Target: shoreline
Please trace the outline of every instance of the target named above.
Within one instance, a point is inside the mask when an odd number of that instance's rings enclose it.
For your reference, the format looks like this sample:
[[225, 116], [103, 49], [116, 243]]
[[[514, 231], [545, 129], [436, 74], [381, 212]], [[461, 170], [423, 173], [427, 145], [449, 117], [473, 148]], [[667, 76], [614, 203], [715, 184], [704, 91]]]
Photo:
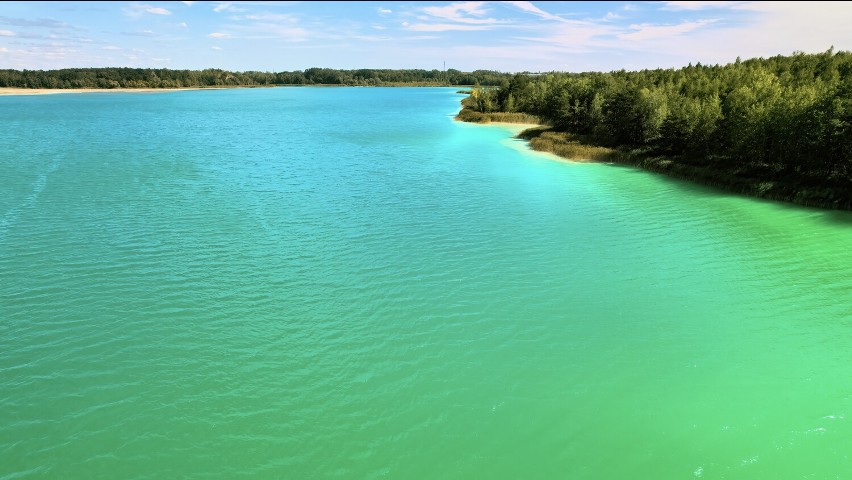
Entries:
[[[551, 128], [547, 125], [539, 123], [532, 123], [521, 121], [516, 122], [503, 120], [501, 121], [478, 121], [464, 120], [457, 115], [453, 120], [459, 122], [482, 126], [491, 126], [508, 130], [512, 135], [512, 140], [523, 140], [528, 151], [546, 155], [549, 160], [573, 163], [589, 163], [599, 161], [594, 159], [582, 158], [575, 158], [571, 156], [564, 156], [559, 154], [555, 149], [539, 148], [529, 139], [521, 135], [524, 132]], [[606, 163], [605, 159], [600, 161]]]
[[[486, 123], [477, 123], [475, 124], [486, 126], [493, 126], [501, 128], [508, 130], [514, 134], [516, 138], [521, 138], [518, 135], [525, 130], [535, 128], [546, 127], [543, 125], [532, 123], [499, 122], [488, 122]], [[470, 121], [465, 123], [471, 123]]]
[[264, 86], [259, 87], [258, 86], [245, 86], [197, 87], [161, 88], [80, 88], [58, 89], [38, 88], [0, 87], [0, 96], [19, 95], [45, 95], [71, 93], [148, 93], [167, 92], [186, 91], [209, 90], [218, 90], [244, 88], [268, 88]]
[[0, 87], [0, 96], [21, 95], [45, 95], [69, 93], [105, 93], [109, 92], [132, 93], [149, 93], [183, 91], [214, 90], [261, 88], [294, 87], [300, 87], [304, 88], [315, 87], [327, 88], [332, 87], [357, 87], [361, 88], [402, 87], [425, 87], [458, 88], [464, 86], [455, 86], [423, 84], [424, 85], [399, 83], [400, 84], [374, 85], [365, 86], [361, 85], [329, 84], [312, 84], [308, 85], [302, 84], [246, 85], [214, 86], [153, 88], [149, 87], [135, 88], [118, 87], [114, 88], [33, 88], [11, 87]]
[[550, 161], [564, 162], [573, 164], [578, 163], [589, 163], [594, 160], [572, 158], [561, 156], [553, 151], [533, 148], [531, 142], [521, 136], [521, 133], [531, 129], [544, 128], [548, 126], [534, 123], [506, 122], [468, 122], [461, 120], [455, 120], [465, 123], [481, 126], [499, 128], [507, 131], [512, 135], [507, 140], [506, 145], [510, 148], [520, 151], [526, 155], [530, 155]]
[[[461, 115], [467, 108], [463, 107], [454, 120], [468, 123], [506, 127], [514, 134], [514, 138], [525, 140], [529, 150], [553, 155], [555, 159], [577, 163], [604, 163], [624, 165], [711, 187], [723, 191], [745, 196], [827, 210], [852, 211], [852, 194], [844, 188], [837, 185], [815, 184], [811, 178], [793, 182], [776, 179], [752, 176], [744, 177], [726, 174], [707, 166], [699, 166], [680, 162], [676, 159], [652, 154], [638, 150], [613, 149], [584, 143], [569, 133], [552, 131], [550, 126], [523, 122], [494, 121], [481, 117], [475, 118]], [[526, 125], [527, 129], [511, 128], [512, 125]]]

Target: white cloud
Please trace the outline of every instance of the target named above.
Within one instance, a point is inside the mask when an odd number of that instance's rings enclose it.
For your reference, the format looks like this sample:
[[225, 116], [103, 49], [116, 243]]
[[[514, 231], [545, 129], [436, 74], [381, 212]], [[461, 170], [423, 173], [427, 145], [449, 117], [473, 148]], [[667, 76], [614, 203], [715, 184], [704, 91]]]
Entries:
[[226, 27], [233, 33], [222, 33], [218, 32], [208, 35], [213, 38], [229, 38], [238, 37], [242, 39], [256, 40], [273, 39], [281, 39], [293, 42], [303, 42], [316, 35], [304, 28], [298, 26], [296, 18], [288, 15], [266, 14], [250, 15], [239, 18], [251, 20], [253, 22], [229, 25]]
[[412, 31], [431, 32], [456, 31], [474, 31], [489, 30], [495, 27], [492, 25], [475, 25], [453, 24], [421, 24], [407, 25], [407, 22], [402, 22], [407, 29]]
[[[718, 62], [728, 62], [739, 56], [746, 58], [759, 56], [788, 55], [797, 50], [812, 53], [824, 51], [833, 45], [839, 50], [850, 50], [852, 46], [852, 3], [845, 2], [750, 2], [737, 5], [735, 10], [747, 10], [755, 17], [746, 24], [738, 24], [722, 29], [715, 28], [695, 37], [690, 45], [705, 51], [708, 57], [718, 58], [724, 55]], [[707, 46], [701, 46], [698, 42], [708, 42]]]
[[217, 46], [212, 46], [211, 48], [212, 50], [221, 51], [222, 49], [221, 47]]
[[676, 25], [662, 25], [646, 24], [630, 25], [630, 29], [635, 30], [634, 32], [625, 34], [618, 35], [618, 38], [624, 40], [645, 40], [663, 37], [671, 37], [680, 35], [700, 28], [718, 21], [718, 19], [707, 19], [688, 22], [683, 22]]
[[548, 49], [556, 49], [564, 53], [588, 52], [594, 49], [602, 49], [614, 46], [613, 36], [623, 32], [619, 27], [608, 23], [597, 23], [572, 20], [568, 22], [553, 25], [543, 30], [544, 35], [540, 37], [518, 37], [519, 40], [536, 42], [540, 44], [533, 47], [521, 46], [529, 50]]
[[498, 22], [493, 18], [484, 18], [488, 11], [483, 8], [486, 2], [462, 2], [440, 7], [437, 6], [423, 7], [422, 11], [433, 17], [454, 22], [470, 24], [488, 24]]
[[181, 2], [188, 6], [192, 6], [192, 5], [197, 2], [194, 1], [185, 0]]
[[149, 7], [144, 10], [148, 13], [159, 15], [171, 15], [170, 11], [164, 8], [158, 7]]
[[684, 11], [682, 10], [692, 11], [733, 7], [745, 3], [738, 1], [665, 1], [662, 10], [679, 11]]
[[[535, 52], [561, 52], [552, 56], [554, 61], [565, 62], [566, 54], [574, 54], [579, 63], [584, 56], [588, 57], [590, 68], [595, 65], [601, 69], [677, 67], [690, 63], [721, 64], [731, 62], [738, 56], [745, 58], [787, 55], [798, 49], [809, 53], [825, 51], [832, 45], [838, 50], [852, 50], [852, 3], [731, 2], [727, 10], [713, 11], [713, 18], [692, 19], [666, 24], [636, 22], [628, 25], [617, 19], [609, 21], [610, 15], [599, 20], [571, 21], [556, 23], [542, 23], [530, 35], [513, 37], [518, 41], [534, 42], [536, 46], [528, 46], [529, 54], [524, 60], [526, 64], [535, 64]], [[572, 62], [563, 64], [578, 72], [578, 66]], [[556, 68], [556, 63], [552, 66], [543, 64], [542, 68]], [[507, 40], [507, 50], [515, 47]], [[524, 51], [521, 45], [515, 52]]]
[[8, 52], [8, 49], [4, 47], [0, 47], [0, 52]]
[[295, 27], [287, 28], [289, 27], [283, 27], [276, 25], [266, 25], [265, 28], [257, 38], [279, 38], [294, 41], [306, 41], [310, 35], [310, 32], [303, 28]]
[[[223, 49], [216, 56], [234, 55], [222, 67], [237, 69], [271, 68], [281, 61], [295, 69], [306, 64], [357, 67], [357, 59], [369, 53], [378, 66], [417, 67], [446, 62], [460, 69], [568, 70], [573, 71], [678, 67], [699, 61], [703, 64], [726, 63], [738, 57], [788, 55], [794, 51], [821, 52], [834, 45], [835, 50], [852, 50], [852, 2], [732, 2], [722, 3], [636, 2], [605, 5], [592, 14], [583, 6], [532, 1], [492, 2], [457, 0], [411, 4], [378, 2], [362, 5], [364, 18], [345, 17], [323, 7], [256, 1], [216, 0], [180, 7], [181, 3], [156, 0], [126, 0], [113, 15], [119, 35], [104, 36], [101, 27], [82, 18], [60, 29], [61, 22], [41, 18], [11, 19], [0, 16], [0, 44], [9, 49], [0, 56], [0, 68], [53, 68], [94, 65], [128, 65], [125, 56], [139, 39], [166, 38], [176, 41], [179, 31], [190, 42], [187, 12], [198, 10], [199, 14], [214, 15], [219, 21], [202, 28], [194, 39], [203, 51], [214, 52], [213, 46]], [[198, 58], [181, 59], [163, 42], [146, 42], [150, 52], [135, 53], [134, 65], [152, 65], [152, 57], [174, 56], [173, 63], [194, 66]], [[272, 60], [261, 53], [269, 49], [287, 48], [286, 60]], [[72, 28], [93, 36], [93, 42], [85, 43]], [[171, 11], [171, 16], [151, 12], [158, 8]], [[139, 19], [136, 25], [126, 26], [131, 17]], [[52, 41], [65, 43], [64, 47], [49, 45]], [[10, 44], [12, 40], [22, 40], [22, 46]]]
[[245, 9], [235, 6], [229, 2], [219, 2], [213, 9], [214, 12], [221, 12], [225, 11], [238, 12], [244, 12]]
[[141, 4], [130, 4], [125, 8], [125, 12], [128, 16], [133, 17], [139, 17], [145, 14], [162, 15], [171, 15], [171, 11], [161, 7], [156, 7], [151, 5]]
[[370, 35], [356, 35], [351, 37], [351, 38], [368, 42], [384, 42], [393, 41], [394, 39], [386, 36]]
[[789, 55], [795, 51], [810, 53], [823, 52], [833, 45], [836, 50], [852, 50], [852, 29], [848, 28], [852, 21], [852, 3], [809, 2], [753, 2], [737, 4], [716, 21], [702, 20], [672, 25], [630, 25], [631, 31], [622, 31], [607, 42], [604, 53], [613, 58], [617, 51], [630, 52], [625, 61], [632, 60], [635, 64], [625, 63], [625, 68], [679, 67], [688, 63], [723, 64], [734, 61], [736, 57], [747, 58]]
[[296, 22], [296, 18], [291, 15], [281, 14], [277, 14], [265, 13], [263, 14], [254, 14], [246, 15], [245, 19], [256, 21], [288, 22]]
[[534, 5], [528, 1], [507, 1], [502, 3], [509, 4], [525, 12], [533, 14], [545, 19], [550, 20], [561, 21], [565, 21], [565, 19], [542, 10]]
[[151, 30], [139, 30], [141, 31], [125, 32], [121, 32], [122, 35], [131, 36], [150, 37], [154, 37], [158, 35], [153, 31]]

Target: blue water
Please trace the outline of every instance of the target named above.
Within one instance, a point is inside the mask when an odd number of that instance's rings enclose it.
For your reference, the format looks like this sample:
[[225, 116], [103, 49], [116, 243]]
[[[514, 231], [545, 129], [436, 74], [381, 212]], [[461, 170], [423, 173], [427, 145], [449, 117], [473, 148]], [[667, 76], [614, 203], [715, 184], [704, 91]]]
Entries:
[[461, 95], [444, 88], [275, 88], [151, 93], [100, 93], [0, 97], [0, 429], [0, 479], [23, 478], [641, 478], [847, 478], [852, 472], [848, 446], [852, 444], [852, 334], [852, 218], [849, 213], [814, 210], [744, 198], [619, 166], [562, 162], [530, 151], [505, 128], [454, 123]]

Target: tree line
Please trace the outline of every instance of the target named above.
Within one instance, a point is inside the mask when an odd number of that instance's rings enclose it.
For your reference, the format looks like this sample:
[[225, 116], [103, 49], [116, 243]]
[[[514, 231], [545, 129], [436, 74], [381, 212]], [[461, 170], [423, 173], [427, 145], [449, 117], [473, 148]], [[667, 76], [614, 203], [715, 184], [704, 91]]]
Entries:
[[519, 112], [538, 116], [555, 131], [573, 134], [592, 144], [640, 151], [647, 155], [663, 155], [681, 165], [688, 165], [763, 180], [761, 188], [772, 189], [775, 182], [811, 187], [823, 185], [833, 187], [831, 195], [846, 196], [835, 201], [849, 205], [852, 188], [852, 53], [845, 51], [834, 52], [833, 48], [818, 54], [795, 53], [791, 55], [752, 59], [724, 65], [690, 65], [684, 68], [600, 73], [550, 73], [542, 75], [519, 74], [504, 80], [498, 88], [477, 87], [463, 103], [467, 109], [477, 112]]
[[377, 69], [344, 70], [321, 68], [310, 68], [303, 71], [261, 72], [257, 71], [233, 72], [219, 69], [185, 70], [138, 68], [70, 68], [54, 70], [0, 70], [0, 87], [61, 89], [74, 88], [163, 88], [290, 85], [336, 85], [359, 86], [404, 85], [475, 85], [496, 86], [511, 75], [494, 71], [480, 70], [464, 72], [454, 69], [442, 70], [409, 69], [405, 70]]

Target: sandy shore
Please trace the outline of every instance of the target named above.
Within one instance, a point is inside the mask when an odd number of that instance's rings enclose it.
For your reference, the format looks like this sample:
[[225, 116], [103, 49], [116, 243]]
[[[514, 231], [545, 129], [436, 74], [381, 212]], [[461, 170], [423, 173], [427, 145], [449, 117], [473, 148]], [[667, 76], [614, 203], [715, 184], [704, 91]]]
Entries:
[[542, 127], [543, 125], [531, 123], [523, 123], [501, 122], [489, 122], [487, 123], [483, 123], [480, 125], [491, 125], [503, 128], [511, 131], [514, 135], [518, 135], [522, 131], [532, 128]]
[[217, 89], [222, 89], [217, 87], [193, 88], [125, 88], [103, 89], [36, 89], [22, 88], [0, 87], [0, 95], [38, 95], [51, 94], [74, 93], [97, 93], [120, 92], [147, 93], [157, 92], [178, 91]]
[[535, 150], [530, 147], [529, 141], [518, 138], [518, 134], [525, 130], [532, 128], [543, 127], [544, 125], [532, 123], [494, 122], [479, 123], [469, 122], [472, 125], [497, 127], [509, 131], [513, 136], [500, 142], [512, 149], [528, 155], [531, 155], [551, 161], [556, 161], [572, 163], [585, 163], [589, 160], [579, 160], [562, 157], [552, 152]]

